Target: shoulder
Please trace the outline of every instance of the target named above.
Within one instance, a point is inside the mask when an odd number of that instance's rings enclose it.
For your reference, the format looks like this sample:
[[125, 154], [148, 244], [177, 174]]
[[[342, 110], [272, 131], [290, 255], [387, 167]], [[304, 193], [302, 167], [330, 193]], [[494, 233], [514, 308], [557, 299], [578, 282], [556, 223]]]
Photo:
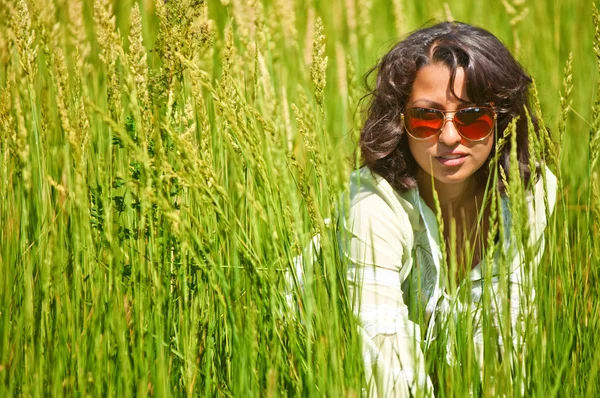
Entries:
[[387, 180], [365, 167], [351, 173], [347, 201], [349, 208], [349, 216], [356, 218], [373, 217], [392, 223], [399, 223], [410, 229], [412, 223], [412, 219], [418, 212], [414, 205], [406, 197], [410, 195], [404, 195], [395, 190]]
[[398, 266], [398, 260], [405, 261], [413, 245], [414, 236], [412, 225], [415, 210], [412, 204], [393, 188], [385, 179], [366, 168], [362, 168], [351, 173], [349, 188], [343, 200], [343, 206], [346, 210], [340, 220], [341, 231], [345, 233], [351, 256], [358, 262], [370, 263], [365, 257], [377, 257], [376, 265], [386, 267]]

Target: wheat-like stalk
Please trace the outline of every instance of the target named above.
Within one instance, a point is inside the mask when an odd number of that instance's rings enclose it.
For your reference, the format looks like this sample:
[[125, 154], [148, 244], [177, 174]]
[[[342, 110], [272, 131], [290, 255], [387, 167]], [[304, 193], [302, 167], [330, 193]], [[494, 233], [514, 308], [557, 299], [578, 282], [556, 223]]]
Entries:
[[[14, 118], [11, 111], [12, 107], [12, 90], [11, 81], [10, 79], [6, 81], [5, 86], [2, 90], [0, 96], [0, 149], [2, 152], [2, 176], [8, 176], [11, 158], [11, 154], [16, 154], [14, 134]], [[12, 68], [7, 68], [8, 73], [12, 73]]]
[[511, 18], [510, 24], [512, 32], [513, 40], [513, 52], [517, 57], [520, 53], [521, 49], [521, 43], [520, 38], [518, 32], [518, 27], [525, 19], [529, 13], [529, 8], [525, 5], [525, 1], [517, 0], [513, 0], [512, 3], [508, 0], [501, 0], [507, 13]]
[[292, 152], [294, 144], [294, 138], [292, 128], [290, 113], [290, 105], [287, 98], [286, 88], [282, 87], [281, 92], [282, 114], [283, 129], [285, 133], [285, 147], [288, 152]]
[[[89, 98], [87, 91], [87, 86], [83, 84], [85, 78], [89, 73], [90, 66], [86, 61], [91, 51], [91, 46], [86, 34], [83, 10], [83, 4], [81, 0], [68, 1], [68, 6], [66, 9], [67, 27], [68, 35], [67, 40], [74, 48], [73, 56], [74, 60], [73, 89], [72, 87], [73, 105], [75, 112], [73, 123], [78, 135], [80, 151], [79, 151], [81, 158], [76, 160], [77, 164], [81, 165], [82, 169], [85, 169], [86, 157], [86, 148], [90, 138], [89, 134], [90, 122], [84, 104], [83, 98], [86, 94]], [[81, 172], [77, 178], [81, 180], [83, 178]], [[84, 195], [77, 195], [78, 198]]]
[[[597, 334], [600, 310], [592, 287], [597, 285], [597, 211], [600, 105], [588, 106], [587, 90], [578, 88], [595, 54], [588, 50], [595, 26], [575, 19], [562, 4], [554, 12], [541, 0], [508, 0], [483, 6], [469, 0], [444, 15], [444, 2], [424, 2], [415, 7], [401, 0], [391, 2], [260, 0], [142, 0], [129, 2], [66, 0], [0, 0], [0, 345], [0, 396], [106, 395], [249, 396], [357, 396], [367, 389], [357, 318], [350, 303], [347, 266], [335, 222], [325, 222], [352, 207], [345, 193], [350, 169], [348, 141], [357, 140], [362, 113], [357, 110], [363, 92], [358, 79], [380, 57], [392, 38], [400, 38], [412, 27], [422, 26], [431, 16], [462, 19], [480, 26], [492, 26], [499, 38], [509, 39], [535, 18], [536, 29], [513, 39], [521, 60], [537, 78], [540, 99], [534, 87], [528, 119], [531, 170], [548, 163], [559, 177], [557, 206], [546, 227], [544, 251], [535, 285], [537, 316], [524, 319], [525, 351], [508, 343], [498, 350], [498, 334], [510, 341], [504, 312], [499, 326], [489, 314], [507, 304], [506, 277], [512, 263], [500, 237], [526, 235], [521, 228], [528, 190], [516, 176], [514, 124], [498, 134], [485, 203], [491, 214], [485, 256], [487, 265], [497, 262], [503, 284], [500, 293], [487, 291], [493, 266], [482, 270], [483, 298], [475, 320], [468, 311], [451, 319], [436, 318], [437, 338], [425, 351], [429, 375], [437, 375], [437, 395], [514, 395], [567, 392], [574, 396], [596, 396], [600, 364]], [[473, 254], [472, 243], [457, 247], [459, 226], [448, 224], [450, 239], [442, 251], [446, 259], [441, 278], [461, 303], [469, 304], [470, 280], [460, 289], [449, 277], [461, 270], [460, 258]], [[505, 226], [501, 208], [506, 202], [494, 188], [499, 180], [506, 184], [516, 224]], [[557, 50], [573, 51], [565, 67], [562, 90], [553, 73]], [[589, 128], [585, 121], [591, 119], [589, 171], [580, 141], [569, 135]], [[503, 145], [512, 145], [510, 172], [497, 165]], [[538, 138], [531, 134], [533, 114], [541, 125]], [[542, 106], [559, 116], [542, 120]], [[527, 265], [536, 253], [527, 246], [524, 260]], [[482, 337], [474, 335], [477, 322], [483, 325]], [[561, 90], [560, 102], [548, 94]], [[552, 36], [554, 45], [538, 46]], [[452, 353], [453, 365], [441, 359]], [[584, 0], [572, 0], [575, 11]], [[559, 170], [561, 157], [569, 169]], [[539, 167], [542, 182], [547, 168]]]
[[69, 40], [75, 49], [75, 53], [74, 56], [77, 70], [79, 74], [77, 76], [84, 73], [85, 62], [91, 51], [91, 47], [86, 33], [84, 12], [83, 7], [83, 0], [74, 0], [68, 1], [67, 16], [68, 23], [67, 27], [69, 34]]
[[10, 53], [9, 54], [10, 43], [10, 39], [8, 34], [10, 31], [9, 27], [5, 26], [6, 22], [4, 21], [10, 21], [11, 13], [9, 9], [10, 2], [7, 2], [0, 5], [0, 20], [3, 21], [0, 25], [0, 28], [5, 34], [0, 35], [0, 65], [8, 65]]
[[313, 196], [312, 191], [304, 169], [292, 155], [288, 159], [290, 164], [297, 173], [298, 177], [297, 186], [307, 208], [311, 223], [311, 226], [313, 234], [319, 233], [321, 230], [323, 225], [323, 221], [319, 215]]
[[120, 120], [123, 110], [121, 98], [121, 84], [120, 73], [117, 62], [118, 56], [118, 51], [121, 47], [121, 41], [116, 29], [115, 18], [112, 11], [112, 3], [106, 0], [100, 0], [94, 3], [94, 18], [98, 42], [101, 49], [99, 56], [106, 68], [107, 78], [106, 88], [107, 92], [107, 104], [110, 111], [115, 119]]
[[567, 118], [572, 105], [573, 78], [572, 69], [573, 53], [570, 52], [564, 69], [563, 86], [563, 91], [560, 97], [560, 110], [561, 108], [556, 138], [556, 146], [558, 150], [557, 156], [558, 164], [560, 164], [560, 160], [562, 156]]
[[540, 148], [540, 153], [545, 155], [549, 154], [551, 156], [550, 161], [556, 162], [556, 155], [558, 151], [555, 143], [551, 136], [549, 131], [543, 118], [536, 81], [534, 80], [531, 86], [531, 96], [533, 112], [537, 120], [539, 129], [538, 130], [541, 136], [539, 140]]
[[314, 92], [315, 100], [320, 111], [322, 114], [324, 111], [324, 93], [326, 82], [326, 73], [328, 58], [325, 54], [325, 40], [323, 24], [321, 18], [317, 16], [315, 27], [315, 34], [314, 38], [312, 62], [310, 75], [314, 86]]
[[211, 126], [208, 115], [201, 80], [205, 77], [202, 77], [198, 69], [192, 68], [190, 71], [191, 89], [195, 104], [195, 108], [197, 117], [199, 137], [199, 154], [208, 164], [212, 164], [213, 160], [213, 153], [211, 131]]
[[[589, 140], [590, 155], [589, 166], [589, 174], [591, 186], [591, 203], [596, 221], [600, 218], [600, 203], [597, 199], [600, 194], [600, 178], [597, 169], [598, 164], [600, 160], [600, 99], [598, 96], [600, 93], [600, 84], [597, 84], [596, 91], [596, 100], [594, 104], [592, 124]], [[597, 67], [600, 71], [600, 15], [595, 5], [593, 5], [593, 21], [595, 29], [594, 42], [594, 50], [597, 60]]]
[[53, 58], [54, 68], [53, 72], [55, 79], [57, 92], [56, 103], [63, 131], [69, 141], [72, 153], [72, 158], [76, 161], [80, 161], [82, 156], [81, 154], [82, 150], [81, 146], [82, 140], [81, 131], [73, 126], [69, 112], [70, 108], [69, 100], [71, 91], [68, 82], [68, 72], [65, 57], [61, 48], [59, 47], [54, 50]]
[[265, 115], [271, 115], [274, 120], [277, 116], [279, 105], [272, 79], [264, 55], [259, 51], [257, 52], [258, 70], [258, 82], [260, 85], [262, 96], [261, 102], [263, 105]]
[[18, 0], [16, 10], [11, 19], [12, 29], [14, 36], [14, 41], [17, 47], [19, 55], [19, 63], [22, 69], [23, 75], [30, 85], [34, 84], [35, 79], [38, 69], [36, 59], [38, 52], [36, 41], [36, 33], [32, 28], [31, 17], [26, 0]]
[[148, 85], [149, 78], [146, 51], [143, 43], [142, 26], [142, 21], [139, 6], [134, 3], [130, 16], [130, 26], [128, 59], [130, 72], [134, 82], [134, 91], [131, 99], [133, 108], [140, 117], [141, 125], [138, 131], [141, 136], [141, 140], [143, 144], [147, 145], [147, 134], [152, 131], [154, 122], [153, 120], [152, 107]]
[[298, 31], [296, 25], [296, 13], [294, 0], [275, 0], [274, 3], [275, 12], [287, 46], [291, 46], [295, 45], [298, 38]]

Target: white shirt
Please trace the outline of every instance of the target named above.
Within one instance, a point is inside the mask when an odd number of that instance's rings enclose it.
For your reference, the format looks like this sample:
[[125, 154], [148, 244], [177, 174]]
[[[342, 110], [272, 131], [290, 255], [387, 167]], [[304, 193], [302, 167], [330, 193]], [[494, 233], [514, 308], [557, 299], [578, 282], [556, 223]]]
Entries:
[[[443, 264], [436, 216], [420, 196], [417, 188], [400, 194], [384, 179], [364, 167], [351, 174], [347, 218], [340, 218], [340, 252], [349, 262], [347, 275], [355, 311], [362, 321], [363, 354], [372, 394], [383, 396], [408, 396], [410, 390], [415, 396], [417, 391], [431, 390], [431, 383], [424, 367], [423, 352], [435, 337], [437, 319], [468, 310], [473, 318], [475, 345], [481, 345], [483, 341], [481, 326], [481, 302], [485, 277], [491, 277], [491, 287], [493, 295], [501, 295], [499, 263], [511, 264], [507, 273], [511, 312], [512, 337], [518, 343], [520, 319], [532, 313], [531, 302], [535, 293], [528, 283], [543, 252], [543, 231], [555, 203], [557, 185], [555, 176], [547, 168], [525, 200], [527, 211], [525, 218], [511, 216], [511, 203], [506, 196], [501, 196], [498, 216], [505, 232], [490, 269], [484, 260], [470, 271], [470, 281], [463, 281], [459, 289], [470, 286], [470, 302], [459, 301], [457, 293], [450, 295], [446, 283], [446, 270]], [[511, 226], [513, 222], [523, 221], [529, 228], [528, 244], [535, 248], [536, 258], [526, 261], [524, 251]], [[502, 312], [499, 304], [490, 309], [496, 316]], [[454, 360], [449, 353], [447, 361]]]

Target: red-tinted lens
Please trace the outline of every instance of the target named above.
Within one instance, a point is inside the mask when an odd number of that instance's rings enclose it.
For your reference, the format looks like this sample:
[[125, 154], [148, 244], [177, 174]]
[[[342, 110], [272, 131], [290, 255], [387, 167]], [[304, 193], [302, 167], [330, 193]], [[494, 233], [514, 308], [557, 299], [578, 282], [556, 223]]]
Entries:
[[468, 108], [457, 111], [454, 117], [454, 124], [462, 136], [470, 140], [480, 140], [484, 138], [492, 131], [494, 124], [494, 115], [492, 110], [487, 108]]
[[444, 114], [439, 110], [424, 108], [410, 108], [404, 113], [405, 117], [405, 126], [408, 132], [414, 137], [420, 139], [428, 138], [437, 134], [443, 126], [444, 120]]

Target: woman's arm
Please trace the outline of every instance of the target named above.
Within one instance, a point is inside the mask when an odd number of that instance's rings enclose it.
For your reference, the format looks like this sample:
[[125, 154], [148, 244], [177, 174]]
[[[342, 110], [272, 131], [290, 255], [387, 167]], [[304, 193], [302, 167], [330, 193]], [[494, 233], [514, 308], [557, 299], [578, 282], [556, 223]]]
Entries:
[[340, 225], [342, 247], [341, 252], [348, 262], [348, 281], [355, 312], [359, 315], [362, 325], [360, 332], [363, 338], [363, 352], [368, 380], [373, 394], [376, 390], [379, 396], [409, 396], [410, 390], [414, 395], [417, 389], [431, 389], [431, 383], [425, 371], [424, 359], [420, 347], [420, 327], [409, 320], [407, 306], [403, 299], [401, 285], [410, 271], [412, 265], [411, 250], [413, 242], [413, 233], [409, 218], [398, 197], [387, 182], [374, 179], [363, 171], [359, 177], [352, 181], [350, 206], [347, 218], [341, 220]]

